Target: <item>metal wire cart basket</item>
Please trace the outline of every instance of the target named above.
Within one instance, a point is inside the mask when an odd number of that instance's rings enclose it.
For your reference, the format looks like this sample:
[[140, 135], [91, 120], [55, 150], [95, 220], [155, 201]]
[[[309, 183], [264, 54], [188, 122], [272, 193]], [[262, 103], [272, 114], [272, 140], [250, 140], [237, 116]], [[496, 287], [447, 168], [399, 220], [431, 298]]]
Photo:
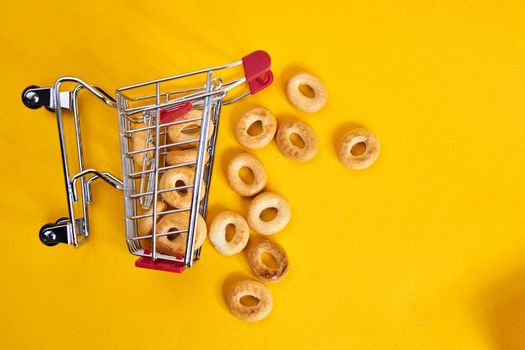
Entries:
[[[30, 86], [22, 92], [22, 101], [26, 107], [33, 109], [43, 106], [56, 114], [68, 204], [69, 216], [43, 226], [39, 233], [40, 240], [49, 247], [61, 243], [78, 246], [89, 238], [88, 207], [92, 200], [91, 185], [98, 178], [124, 192], [126, 239], [128, 248], [132, 254], [139, 256], [135, 266], [168, 271], [180, 272], [200, 258], [201, 249], [194, 249], [200, 215], [205, 219], [216, 145], [220, 112], [223, 105], [231, 104], [250, 94], [254, 94], [270, 85], [273, 80], [269, 55], [263, 51], [255, 51], [237, 62], [128, 86], [117, 89], [115, 98], [98, 87], [90, 85], [75, 77], [58, 78], [53, 87]], [[119, 125], [122, 168], [122, 180], [110, 173], [86, 167], [83, 154], [78, 104], [78, 95], [84, 88], [109, 106], [117, 109]], [[78, 164], [73, 170], [68, 161], [63, 118], [63, 110], [70, 110], [73, 114]], [[182, 250], [170, 255], [157, 250], [157, 239], [163, 236], [183, 238]], [[162, 218], [175, 213], [184, 213], [186, 227], [177, 227], [166, 232], [158, 232], [157, 224]], [[185, 176], [180, 181], [168, 180], [168, 173], [183, 169]], [[240, 77], [227, 79], [223, 76], [239, 71], [241, 66], [244, 74]], [[184, 150], [185, 157], [172, 157], [178, 151]], [[63, 83], [70, 83], [72, 89], [62, 89]]]

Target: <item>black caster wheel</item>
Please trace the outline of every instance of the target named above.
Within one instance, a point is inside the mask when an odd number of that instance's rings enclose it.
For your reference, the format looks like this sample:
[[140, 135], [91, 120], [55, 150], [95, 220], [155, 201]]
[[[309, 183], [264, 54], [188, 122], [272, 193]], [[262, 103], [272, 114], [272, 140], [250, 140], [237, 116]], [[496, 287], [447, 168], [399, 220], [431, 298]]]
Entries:
[[[49, 107], [52, 98], [51, 94], [52, 88], [41, 88], [35, 85], [31, 85], [24, 89], [21, 97], [23, 104], [27, 107], [31, 109], [37, 109], [43, 106], [49, 111], [54, 113], [55, 109]], [[36, 88], [36, 91], [28, 91]]]
[[57, 233], [54, 230], [56, 226], [57, 225], [49, 223], [42, 226], [39, 232], [39, 236], [40, 240], [44, 245], [49, 246], [54, 246], [61, 242], [58, 239]]
[[37, 109], [41, 107], [42, 105], [40, 102], [40, 96], [36, 93], [31, 93], [27, 95], [26, 94], [28, 90], [32, 89], [39, 88], [39, 87], [35, 85], [31, 85], [26, 88], [22, 93], [22, 101], [25, 106], [31, 109]]

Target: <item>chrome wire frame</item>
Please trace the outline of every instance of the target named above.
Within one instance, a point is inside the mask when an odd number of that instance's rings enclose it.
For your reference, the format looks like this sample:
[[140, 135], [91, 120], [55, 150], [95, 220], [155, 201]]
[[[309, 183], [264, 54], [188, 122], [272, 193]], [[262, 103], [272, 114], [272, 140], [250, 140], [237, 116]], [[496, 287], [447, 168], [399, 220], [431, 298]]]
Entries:
[[[91, 86], [79, 79], [74, 77], [62, 77], [56, 81], [54, 87], [50, 89], [52, 101], [50, 107], [54, 108], [57, 120], [61, 152], [61, 157], [63, 166], [66, 190], [68, 201], [68, 210], [69, 218], [61, 219], [55, 223], [55, 227], [67, 230], [67, 240], [63, 242], [77, 247], [89, 238], [89, 225], [88, 206], [92, 199], [91, 192], [91, 185], [93, 181], [100, 178], [118, 189], [123, 189], [123, 183], [115, 176], [107, 172], [103, 172], [90, 168], [86, 169], [84, 162], [81, 132], [78, 104], [78, 94], [84, 88], [111, 107], [116, 107], [116, 102], [111, 96], [101, 89], [97, 87]], [[76, 147], [79, 172], [72, 176], [70, 175], [71, 169], [68, 160], [62, 109], [70, 109], [73, 113], [76, 141]], [[82, 213], [78, 215], [75, 209], [75, 205], [79, 200], [76, 184], [78, 179], [80, 179]], [[62, 84], [69, 82], [77, 84], [72, 91], [61, 91]]]
[[[201, 249], [194, 250], [195, 240], [199, 214], [205, 219], [206, 214], [219, 122], [220, 113], [222, 106], [236, 101], [248, 95], [248, 91], [229, 100], [225, 100], [226, 93], [246, 82], [245, 76], [225, 83], [213, 72], [241, 65], [242, 60], [226, 65], [192, 72], [133, 85], [117, 89], [116, 101], [119, 117], [121, 156], [123, 172], [126, 236], [129, 251], [134, 255], [180, 262], [189, 268], [200, 257]], [[166, 170], [185, 166], [191, 167], [195, 170], [194, 183], [165, 189], [159, 189], [159, 179]], [[157, 203], [162, 193], [192, 189], [191, 207], [169, 209], [159, 212], [157, 208]], [[156, 250], [157, 237], [187, 234], [185, 253], [177, 256], [162, 254]], [[191, 101], [192, 109], [202, 109], [202, 117], [191, 119], [160, 122], [161, 111], [168, 107], [175, 107]], [[196, 139], [172, 143], [168, 138], [168, 128], [173, 125], [188, 124], [200, 122], [200, 131]], [[197, 156], [194, 162], [171, 165], [166, 164], [166, 156], [170, 149], [190, 144], [196, 144]], [[181, 228], [168, 232], [158, 232], [157, 223], [163, 216], [180, 212], [189, 212], [189, 224], [187, 228]], [[202, 76], [204, 81], [201, 86], [176, 90], [168, 90], [166, 85], [194, 75]], [[136, 132], [147, 132], [146, 148], [131, 151], [131, 135]], [[146, 218], [153, 218], [151, 234], [138, 236], [138, 221]], [[136, 164], [133, 155], [143, 153], [145, 159], [149, 152], [153, 152], [152, 162], [148, 163], [144, 159], [143, 164]], [[145, 250], [140, 243], [141, 239], [151, 241], [151, 249]], [[153, 89], [155, 93], [139, 94], [139, 90], [146, 88]], [[145, 125], [138, 127], [131, 126], [138, 123]], [[138, 102], [143, 104], [137, 107], [132, 105]], [[152, 213], [143, 213], [148, 208]], [[210, 128], [213, 133], [209, 138]], [[202, 200], [199, 200], [202, 191]]]
[[[133, 255], [180, 262], [189, 268], [200, 256], [200, 248], [194, 252], [195, 238], [199, 213], [205, 219], [219, 123], [221, 106], [236, 102], [251, 93], [247, 91], [225, 101], [227, 93], [246, 82], [245, 76], [225, 82], [213, 73], [244, 64], [242, 60], [225, 65], [146, 82], [117, 89], [115, 99], [103, 90], [74, 77], [67, 76], [58, 79], [52, 87], [41, 88], [31, 85], [22, 94], [23, 104], [32, 109], [43, 106], [56, 113], [68, 206], [69, 217], [60, 219], [53, 224], [45, 224], [40, 231], [40, 238], [46, 246], [61, 243], [78, 246], [89, 238], [89, 224], [88, 207], [92, 200], [91, 185], [97, 178], [124, 192], [126, 237], [129, 250]], [[123, 181], [110, 173], [85, 167], [78, 103], [78, 96], [81, 90], [86, 90], [110, 107], [117, 108], [119, 119], [120, 147]], [[195, 171], [194, 183], [167, 189], [159, 189], [159, 178], [165, 171], [184, 166], [192, 167]], [[157, 198], [164, 192], [186, 190], [192, 188], [191, 207], [165, 210], [160, 213], [157, 209]], [[78, 162], [78, 172], [73, 175], [68, 158], [62, 110], [72, 110], [76, 141], [76, 154]], [[158, 253], [156, 247], [156, 238], [176, 234], [188, 233], [184, 254], [172, 256]], [[202, 110], [202, 117], [161, 123], [161, 111], [168, 107], [173, 108], [189, 101], [192, 108]], [[169, 126], [200, 121], [200, 133], [195, 140], [169, 143], [168, 132]], [[189, 211], [189, 227], [169, 232], [157, 232], [157, 220], [166, 215]], [[197, 156], [194, 162], [171, 165], [166, 164], [167, 154], [171, 148], [190, 144], [197, 144]], [[199, 80], [200, 86], [175, 90], [164, 85], [185, 80], [193, 75], [203, 79]], [[131, 151], [130, 144], [131, 135], [136, 132], [146, 132], [145, 148]], [[140, 237], [138, 233], [138, 219], [153, 218], [153, 226], [151, 234]], [[139, 242], [144, 239], [151, 239], [152, 251], [144, 250]], [[141, 153], [145, 156], [137, 171], [133, 155]], [[154, 93], [131, 95], [141, 88], [154, 89]], [[74, 84], [74, 89], [61, 91], [63, 83]], [[139, 209], [152, 209], [150, 214], [139, 213]], [[133, 123], [144, 123], [144, 127], [132, 128]], [[214, 125], [212, 135], [208, 137], [210, 123]], [[81, 213], [75, 208], [80, 201]], [[151, 151], [154, 157], [147, 157]], [[201, 191], [203, 195], [199, 202]]]

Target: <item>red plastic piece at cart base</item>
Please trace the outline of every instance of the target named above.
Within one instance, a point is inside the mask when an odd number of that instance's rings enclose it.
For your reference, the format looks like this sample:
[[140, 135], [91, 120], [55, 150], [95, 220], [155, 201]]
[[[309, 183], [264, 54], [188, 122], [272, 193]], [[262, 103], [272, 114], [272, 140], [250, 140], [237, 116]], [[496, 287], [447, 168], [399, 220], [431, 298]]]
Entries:
[[174, 121], [174, 120], [183, 116], [192, 110], [193, 107], [191, 102], [187, 102], [174, 106], [167, 107], [161, 110], [160, 113], [160, 119], [161, 123], [168, 123]]
[[[135, 261], [135, 267], [145, 268], [163, 271], [173, 272], [180, 273], [185, 270], [185, 265], [181, 262], [159, 259], [154, 260], [149, 257], [141, 257]], [[146, 254], [151, 254], [151, 251], [146, 249], [144, 252]], [[177, 254], [176, 258], [182, 259], [182, 254]]]
[[273, 81], [273, 75], [270, 69], [271, 63], [271, 57], [264, 51], [258, 50], [242, 58], [243, 66], [247, 83], [248, 83], [251, 94], [254, 94], [270, 85]]

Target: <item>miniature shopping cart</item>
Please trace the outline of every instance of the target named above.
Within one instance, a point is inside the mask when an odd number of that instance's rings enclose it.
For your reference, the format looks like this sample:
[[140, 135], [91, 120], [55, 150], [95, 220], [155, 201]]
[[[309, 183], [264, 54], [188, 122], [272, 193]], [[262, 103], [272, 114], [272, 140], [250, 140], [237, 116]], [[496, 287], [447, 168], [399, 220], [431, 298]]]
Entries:
[[[22, 100], [26, 107], [33, 109], [43, 106], [56, 114], [68, 204], [69, 216], [43, 226], [39, 233], [40, 240], [49, 247], [61, 243], [78, 246], [89, 238], [88, 207], [92, 200], [91, 186], [95, 180], [101, 179], [124, 193], [126, 239], [128, 248], [132, 254], [139, 256], [135, 266], [162, 270], [180, 272], [186, 267], [190, 267], [200, 256], [200, 249], [194, 249], [199, 214], [205, 218], [207, 207], [221, 107], [233, 103], [250, 94], [254, 94], [270, 85], [273, 79], [270, 56], [265, 51], [255, 51], [241, 60], [228, 64], [124, 87], [117, 89], [115, 98], [99, 88], [74, 77], [60, 77], [52, 87], [30, 86], [23, 91]], [[87, 167], [84, 162], [78, 103], [78, 96], [81, 90], [87, 90], [111, 107], [117, 108], [119, 125], [122, 168], [122, 180], [110, 173]], [[194, 182], [167, 188], [159, 188], [159, 179], [165, 171], [180, 167], [193, 168]], [[73, 169], [68, 162], [68, 158], [63, 119], [63, 109], [72, 111], [76, 140], [76, 158], [79, 165]], [[174, 191], [189, 193], [191, 188], [191, 206], [180, 208], [169, 208], [159, 211], [157, 198], [161, 198], [163, 193]], [[162, 254], [156, 250], [157, 237], [182, 235], [187, 236], [184, 251], [172, 255]], [[181, 212], [189, 212], [188, 227], [157, 233], [157, 222], [165, 216]], [[192, 147], [196, 156], [194, 161], [178, 164], [168, 164], [166, 160], [169, 150]], [[194, 139], [177, 142], [171, 142], [168, 128], [185, 123], [193, 129]], [[146, 235], [138, 235], [139, 220], [151, 219], [152, 230]], [[131, 142], [134, 133], [140, 133], [144, 140], [143, 146], [139, 148]], [[192, 110], [202, 111], [198, 118], [182, 118]], [[63, 83], [72, 84], [72, 89], [62, 89]], [[149, 248], [143, 244], [148, 239]]]

